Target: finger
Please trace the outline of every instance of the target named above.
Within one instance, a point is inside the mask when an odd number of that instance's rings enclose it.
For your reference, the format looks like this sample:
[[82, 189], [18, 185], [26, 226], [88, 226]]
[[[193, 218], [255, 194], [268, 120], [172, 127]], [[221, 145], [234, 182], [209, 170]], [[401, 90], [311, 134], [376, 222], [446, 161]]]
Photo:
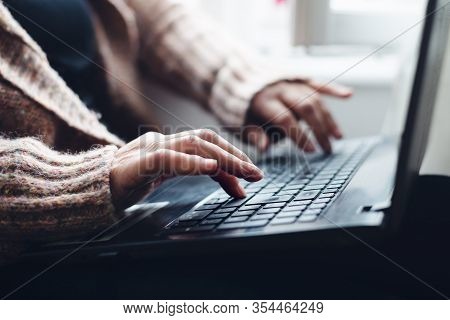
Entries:
[[320, 94], [313, 89], [309, 87], [302, 83], [292, 84], [288, 86], [282, 91], [279, 93], [279, 97], [282, 102], [290, 110], [294, 111], [300, 106], [305, 104], [312, 103]]
[[208, 129], [199, 129], [191, 131], [187, 131], [167, 136], [170, 138], [177, 138], [184, 137], [189, 135], [194, 134], [203, 139], [220, 147], [224, 150], [242, 160], [254, 164], [251, 160], [244, 152], [239, 149], [222, 137], [217, 133], [212, 130]]
[[200, 156], [204, 158], [214, 159], [217, 160], [219, 167], [225, 171], [238, 177], [243, 178], [249, 181], [257, 181], [263, 178], [263, 174], [261, 170], [251, 163], [243, 161], [214, 144], [202, 139], [192, 133], [191, 135], [184, 136], [164, 142], [164, 148], [186, 153]]
[[[285, 90], [280, 94], [280, 98], [284, 104], [291, 108], [296, 115], [300, 119], [304, 118], [312, 128], [315, 135], [324, 150], [328, 151], [329, 153], [328, 146], [332, 147], [329, 142], [328, 135], [332, 135], [339, 139], [342, 135], [336, 123], [327, 109], [320, 100], [320, 94], [312, 89], [301, 85], [301, 89], [299, 86], [291, 86]], [[303, 100], [298, 98], [298, 92], [302, 92], [304, 96]], [[309, 113], [314, 113], [316, 114], [309, 115]], [[305, 115], [302, 114], [304, 111]]]
[[338, 85], [332, 85], [311, 80], [307, 82], [308, 85], [315, 90], [320, 93], [325, 94], [336, 97], [343, 98], [347, 98], [351, 97], [353, 93], [352, 89], [349, 88], [344, 86]]
[[218, 170], [218, 165], [216, 160], [212, 159], [208, 159], [195, 155], [191, 155], [184, 153], [166, 149], [160, 149], [156, 151], [148, 153], [145, 157], [142, 157], [141, 167], [140, 170], [141, 176], [148, 175], [152, 176], [159, 175], [171, 176], [186, 175], [215, 175]]
[[340, 140], [343, 136], [342, 132], [339, 127], [337, 123], [331, 113], [325, 105], [320, 101], [319, 102], [319, 108], [321, 111], [322, 117], [327, 128], [329, 133], [335, 138]]
[[331, 149], [331, 144], [328, 136], [327, 129], [322, 118], [316, 100], [315, 105], [309, 104], [303, 106], [297, 107], [296, 111], [301, 117], [309, 126], [312, 130], [317, 141], [322, 148], [325, 152], [330, 153], [332, 148]]
[[251, 125], [246, 127], [243, 132], [245, 141], [248, 142], [253, 145], [256, 146], [259, 151], [266, 151], [269, 145], [269, 138], [263, 128], [260, 127], [255, 125]]
[[247, 195], [244, 189], [240, 184], [239, 181], [236, 177], [231, 175], [224, 171], [219, 169], [216, 175], [212, 176], [213, 179], [218, 182], [223, 189], [231, 196], [237, 198], [243, 198]]
[[297, 120], [291, 110], [288, 110], [282, 102], [274, 99], [266, 102], [266, 106], [267, 112], [271, 112], [273, 115], [272, 120], [272, 124], [278, 126], [283, 132], [287, 136], [298, 146], [308, 152], [312, 152], [315, 150], [314, 146], [312, 142], [306, 134], [300, 127]]

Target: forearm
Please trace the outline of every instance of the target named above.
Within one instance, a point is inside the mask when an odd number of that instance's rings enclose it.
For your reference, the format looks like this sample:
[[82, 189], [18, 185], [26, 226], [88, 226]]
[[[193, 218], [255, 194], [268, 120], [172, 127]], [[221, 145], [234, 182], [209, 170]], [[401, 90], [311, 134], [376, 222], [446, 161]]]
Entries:
[[208, 23], [206, 17], [199, 18], [176, 0], [128, 0], [127, 2], [132, 8], [137, 18], [141, 45], [140, 58], [148, 71], [178, 87], [185, 91], [209, 108], [224, 124], [234, 126], [242, 125], [251, 100], [257, 92], [266, 86], [279, 80], [291, 78], [278, 70], [271, 70], [270, 66], [255, 55], [251, 55], [248, 50], [241, 49], [239, 45], [231, 40], [225, 35], [212, 23]]
[[112, 146], [103, 147], [84, 153], [73, 155], [57, 153], [51, 150], [39, 141], [29, 138], [9, 140], [0, 138], [0, 238], [5, 241], [45, 241], [68, 238], [86, 234], [98, 228], [114, 222], [118, 218], [112, 202], [109, 181], [110, 169], [116, 148]]

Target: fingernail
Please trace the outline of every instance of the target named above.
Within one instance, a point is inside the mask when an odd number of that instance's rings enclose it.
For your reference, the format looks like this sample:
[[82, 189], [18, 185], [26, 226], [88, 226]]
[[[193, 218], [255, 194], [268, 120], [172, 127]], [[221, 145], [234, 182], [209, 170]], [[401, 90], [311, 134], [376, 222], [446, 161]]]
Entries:
[[253, 169], [256, 173], [262, 177], [264, 177], [264, 172], [255, 165], [252, 165]]
[[238, 184], [238, 189], [239, 193], [243, 198], [247, 196], [245, 189], [243, 188], [241, 184]]
[[244, 178], [251, 178], [259, 180], [263, 178], [264, 177], [264, 173], [257, 167], [254, 165], [248, 163], [243, 167], [246, 177]]

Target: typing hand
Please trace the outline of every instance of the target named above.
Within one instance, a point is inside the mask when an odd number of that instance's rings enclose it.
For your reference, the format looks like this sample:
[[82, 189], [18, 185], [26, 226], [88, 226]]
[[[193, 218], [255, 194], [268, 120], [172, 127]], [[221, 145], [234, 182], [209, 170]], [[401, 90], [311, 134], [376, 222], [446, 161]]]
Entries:
[[193, 130], [171, 135], [165, 135], [158, 133], [147, 133], [129, 143], [117, 151], [112, 167], [110, 177], [110, 183], [114, 204], [119, 208], [126, 208], [142, 198], [167, 178], [182, 175], [209, 175], [221, 185], [224, 190], [232, 196], [240, 198], [245, 197], [245, 192], [237, 178], [243, 178], [248, 181], [257, 181], [263, 178], [263, 172], [258, 169], [244, 153], [211, 130]]
[[347, 88], [321, 84], [312, 81], [302, 82], [293, 82], [283, 81], [267, 87], [254, 96], [246, 117], [246, 126], [244, 132], [244, 139], [263, 151], [267, 149], [271, 141], [275, 141], [286, 136], [293, 140], [298, 146], [308, 152], [316, 151], [314, 145], [299, 123], [301, 119], [310, 127], [318, 143], [325, 152], [331, 152], [330, 136], [339, 140], [343, 135], [331, 114], [321, 100], [320, 93], [340, 98], [349, 98], [353, 92]]

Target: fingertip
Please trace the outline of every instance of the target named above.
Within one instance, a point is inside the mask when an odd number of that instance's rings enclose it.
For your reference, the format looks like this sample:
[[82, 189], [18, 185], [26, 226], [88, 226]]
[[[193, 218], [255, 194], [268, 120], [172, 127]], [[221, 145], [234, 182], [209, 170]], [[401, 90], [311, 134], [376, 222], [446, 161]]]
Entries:
[[268, 148], [269, 144], [269, 140], [267, 136], [265, 134], [260, 136], [260, 140], [259, 138], [256, 143], [257, 149], [261, 152], [265, 152]]
[[335, 129], [333, 133], [334, 137], [337, 139], [341, 139], [343, 138], [343, 134], [339, 129]]
[[244, 198], [248, 195], [247, 194], [245, 190], [241, 184], [240, 183], [237, 185], [238, 197], [240, 198]]
[[311, 153], [316, 151], [314, 144], [310, 141], [309, 140], [303, 148], [305, 152]]
[[342, 98], [350, 98], [353, 94], [353, 90], [350, 88], [342, 87], [338, 89], [338, 96], [340, 96]]

